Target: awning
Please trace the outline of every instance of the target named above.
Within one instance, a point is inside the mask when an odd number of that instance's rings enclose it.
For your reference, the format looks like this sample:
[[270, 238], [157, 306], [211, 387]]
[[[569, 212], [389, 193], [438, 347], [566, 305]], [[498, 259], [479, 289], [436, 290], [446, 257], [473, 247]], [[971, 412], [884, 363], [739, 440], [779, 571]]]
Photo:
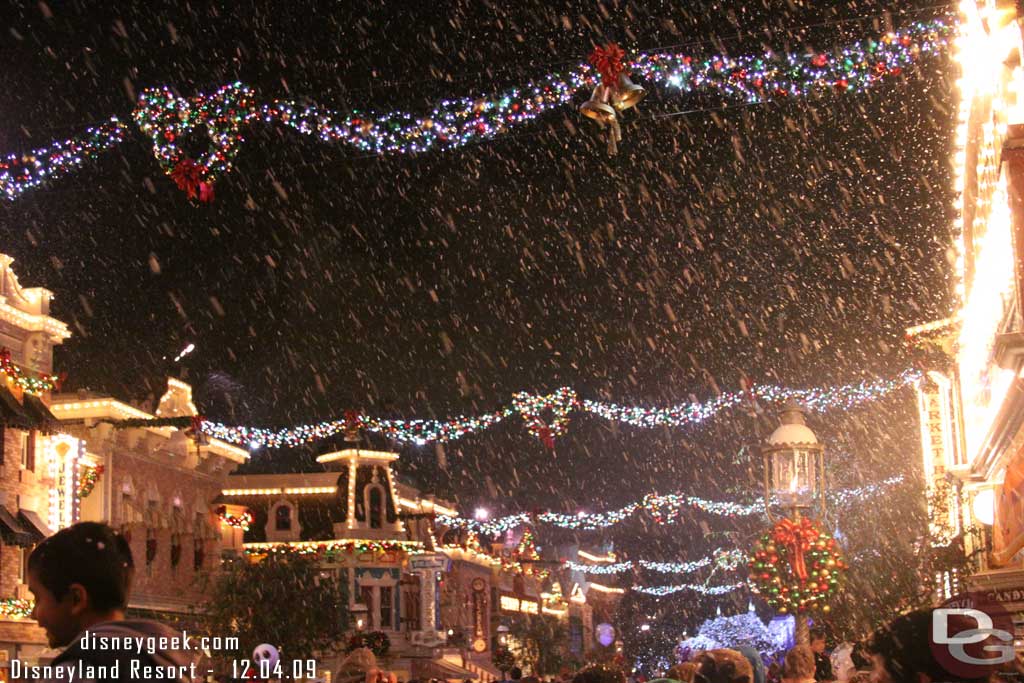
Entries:
[[458, 666], [451, 662], [443, 659], [433, 659], [431, 660], [415, 660], [418, 671], [415, 672], [419, 678], [433, 678], [462, 681], [479, 679], [479, 675], [465, 668]]
[[19, 509], [19, 519], [32, 535], [36, 537], [33, 541], [37, 542], [54, 534], [42, 521], [36, 512], [28, 510]]
[[24, 410], [22, 406], [10, 391], [4, 386], [0, 386], [0, 422], [6, 426], [21, 429], [28, 430], [34, 428], [34, 421]]
[[4, 507], [0, 504], [0, 534], [5, 542], [13, 545], [22, 546], [29, 546], [35, 544], [35, 537], [25, 529], [14, 516]]
[[44, 403], [36, 396], [26, 392], [24, 395], [22, 409], [32, 420], [35, 428], [44, 433], [48, 434], [58, 431], [60, 426], [60, 421], [52, 414]]

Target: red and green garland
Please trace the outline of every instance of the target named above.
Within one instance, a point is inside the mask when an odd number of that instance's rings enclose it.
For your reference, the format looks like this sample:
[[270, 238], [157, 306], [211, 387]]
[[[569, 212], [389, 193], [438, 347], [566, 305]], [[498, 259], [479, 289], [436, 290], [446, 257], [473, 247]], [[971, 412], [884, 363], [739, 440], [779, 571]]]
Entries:
[[60, 388], [61, 377], [54, 375], [43, 375], [37, 378], [26, 375], [22, 369], [14, 364], [9, 349], [0, 346], [0, 372], [6, 375], [16, 386], [29, 393], [38, 394]]
[[35, 604], [30, 600], [14, 598], [8, 598], [6, 599], [0, 599], [0, 618], [15, 619], [26, 619], [30, 618]]
[[96, 465], [95, 467], [87, 466], [83, 468], [80, 479], [79, 496], [79, 500], [84, 499], [90, 495], [104, 472], [104, 465]]
[[405, 541], [345, 540], [334, 540], [321, 543], [305, 545], [297, 545], [281, 544], [273, 546], [248, 546], [244, 548], [247, 555], [321, 555], [329, 559], [344, 553], [372, 553], [377, 554], [396, 551], [413, 552], [422, 550], [422, 545], [418, 542]]
[[216, 510], [221, 523], [230, 527], [240, 529], [243, 531], [248, 531], [254, 520], [252, 513], [247, 510], [240, 515], [236, 516], [228, 513], [225, 506], [221, 506]]
[[781, 613], [804, 613], [812, 610], [831, 611], [827, 601], [838, 591], [843, 571], [847, 568], [834, 538], [823, 532], [815, 522], [808, 518], [792, 519], [782, 518], [757, 542], [749, 561], [749, 582], [752, 590], [765, 598], [769, 605]]
[[[569, 65], [525, 83], [494, 92], [474, 94], [447, 100], [428, 111], [336, 111], [299, 102], [260, 98], [243, 83], [226, 84], [214, 92], [181, 97], [165, 86], [144, 90], [131, 117], [151, 143], [161, 168], [190, 199], [211, 202], [217, 180], [230, 171], [249, 128], [256, 123], [277, 123], [325, 142], [345, 144], [364, 154], [419, 153], [432, 149], [452, 149], [503, 135], [571, 102], [579, 90], [613, 82], [624, 72], [685, 96], [714, 94], [726, 103], [750, 104], [835, 93], [861, 92], [944, 50], [955, 31], [956, 21], [942, 17], [913, 23], [900, 30], [825, 51], [768, 52], [744, 55], [672, 53], [663, 51], [637, 52], [627, 59], [620, 48], [609, 44], [595, 50], [589, 63]], [[0, 197], [15, 200], [28, 190], [68, 174], [124, 141], [128, 127], [115, 117], [79, 137], [52, 143], [28, 153], [0, 156]], [[194, 159], [183, 149], [190, 136], [208, 139], [207, 147]]]

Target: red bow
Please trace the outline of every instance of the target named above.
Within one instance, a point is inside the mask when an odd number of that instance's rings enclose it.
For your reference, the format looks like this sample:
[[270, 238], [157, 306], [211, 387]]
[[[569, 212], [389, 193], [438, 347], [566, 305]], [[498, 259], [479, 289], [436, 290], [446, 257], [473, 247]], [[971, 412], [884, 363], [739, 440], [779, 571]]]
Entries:
[[199, 198], [200, 202], [212, 202], [214, 198], [214, 187], [213, 183], [204, 182], [199, 182]]
[[179, 189], [185, 191], [190, 199], [196, 198], [200, 183], [200, 176], [201, 168], [195, 161], [189, 158], [186, 158], [179, 161], [170, 175], [172, 179], [177, 185]]
[[555, 440], [551, 429], [546, 425], [540, 425], [537, 430], [537, 435], [547, 448], [554, 451], [555, 447]]
[[617, 85], [619, 76], [624, 72], [624, 66], [621, 62], [626, 53], [616, 43], [609, 43], [601, 47], [595, 47], [588, 59], [601, 75], [603, 85], [613, 87]]
[[788, 550], [790, 555], [790, 563], [794, 572], [801, 581], [805, 581], [808, 577], [804, 555], [806, 551], [810, 549], [810, 542], [818, 538], [820, 533], [809, 518], [803, 517], [798, 522], [785, 518], [779, 521], [775, 526], [773, 536], [775, 542], [785, 546]]

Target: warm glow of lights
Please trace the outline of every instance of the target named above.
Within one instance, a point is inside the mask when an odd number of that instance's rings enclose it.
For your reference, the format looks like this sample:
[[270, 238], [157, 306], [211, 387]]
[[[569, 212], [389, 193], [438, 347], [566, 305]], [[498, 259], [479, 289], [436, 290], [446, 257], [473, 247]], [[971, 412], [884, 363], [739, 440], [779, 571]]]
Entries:
[[972, 510], [975, 520], [985, 526], [991, 526], [994, 524], [995, 512], [995, 491], [991, 488], [986, 488], [979, 491], [975, 494], [972, 506]]
[[222, 489], [222, 495], [229, 496], [249, 496], [272, 495], [277, 495], [282, 493], [282, 488], [254, 488], [252, 489]]
[[[79, 400], [56, 402], [49, 406], [50, 411], [62, 420], [90, 418], [137, 419], [152, 420], [155, 416], [114, 399], [106, 398], [83, 401]], [[239, 463], [248, 461], [250, 457], [248, 451], [216, 438], [211, 438], [208, 445], [203, 447], [216, 454]], [[169, 438], [175, 429], [171, 427], [145, 427], [149, 431]]]
[[963, 324], [958, 340], [960, 372], [963, 402], [963, 418], [968, 457], [972, 459], [977, 456], [995, 415], [1014, 378], [1014, 371], [1002, 369], [995, 365], [992, 358], [993, 346], [1013, 294], [1014, 270], [1012, 235], [1005, 176], [1001, 176], [994, 191], [985, 232], [980, 238], [976, 254], [974, 276], [962, 310]]
[[593, 563], [612, 563], [616, 562], [617, 558], [615, 554], [611, 552], [602, 556], [596, 555], [583, 550], [578, 550], [578, 557]]
[[589, 584], [589, 588], [596, 591], [604, 593], [617, 594], [624, 594], [626, 590], [622, 588], [612, 587], [606, 586], [601, 584], [590, 582]]
[[336, 493], [338, 487], [332, 486], [322, 486], [320, 487], [300, 487], [286, 488], [283, 490], [284, 494], [309, 495]]
[[520, 599], [513, 596], [505, 595], [501, 595], [499, 600], [500, 609], [508, 612], [518, 612], [530, 614], [538, 614], [540, 609], [538, 602], [524, 599]]
[[283, 546], [299, 549], [304, 548], [316, 548], [320, 546], [346, 546], [350, 545], [390, 543], [400, 545], [404, 548], [418, 548], [423, 546], [422, 542], [404, 540], [356, 539], [346, 538], [342, 539], [314, 541], [285, 541], [244, 543], [243, 547], [248, 550], [272, 549]]
[[565, 618], [568, 614], [568, 609], [558, 609], [550, 608], [545, 606], [542, 609], [543, 614], [554, 616], [558, 618]]
[[[977, 458], [1014, 377], [1014, 372], [997, 367], [993, 358], [994, 341], [1002, 329], [1014, 295], [1014, 255], [1007, 180], [1001, 169], [1001, 153], [1009, 117], [1018, 107], [1020, 69], [1007, 66], [1021, 53], [1021, 33], [1012, 9], [997, 11], [992, 2], [960, 1], [960, 34], [954, 42], [954, 57], [960, 68], [960, 101], [954, 141], [953, 172], [958, 214], [954, 224], [957, 292], [961, 307], [957, 315], [962, 321], [956, 345], [965, 453], [961, 454], [957, 448], [961, 435], [943, 424], [940, 432], [934, 424], [927, 436], [922, 429], [922, 442], [934, 451], [942, 447], [947, 457], [946, 463], [935, 463], [934, 453], [926, 454], [926, 474], [929, 467], [968, 464]], [[950, 393], [940, 387], [941, 398], [919, 396], [920, 410], [952, 414]], [[966, 264], [968, 255], [972, 264], [969, 273]]]
[[55, 483], [49, 492], [49, 502], [48, 521], [51, 529], [58, 530], [74, 524], [76, 520], [76, 506], [78, 491], [78, 461], [84, 454], [84, 442], [66, 434], [55, 434], [45, 437], [35, 437], [40, 440], [45, 439], [46, 464], [49, 478]]
[[325, 463], [352, 458], [360, 460], [380, 461], [385, 462], [393, 461], [398, 459], [398, 454], [390, 452], [356, 449], [346, 449], [344, 450], [325, 454], [317, 457], [316, 462], [321, 463]]

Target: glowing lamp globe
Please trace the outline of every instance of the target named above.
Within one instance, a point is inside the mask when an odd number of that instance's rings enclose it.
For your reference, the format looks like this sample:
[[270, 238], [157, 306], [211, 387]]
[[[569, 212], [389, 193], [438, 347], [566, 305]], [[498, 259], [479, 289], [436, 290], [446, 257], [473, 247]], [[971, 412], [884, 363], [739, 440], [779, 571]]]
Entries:
[[994, 522], [995, 512], [995, 494], [994, 489], [990, 488], [980, 490], [974, 497], [972, 507], [974, 518], [980, 523], [986, 526], [992, 526]]
[[825, 481], [824, 474], [824, 448], [812, 430], [807, 426], [804, 418], [805, 410], [792, 400], [783, 407], [779, 425], [761, 448], [764, 464], [765, 504], [768, 509], [773, 498], [784, 508], [797, 509], [811, 507], [817, 497], [824, 504]]
[[600, 623], [595, 629], [595, 633], [598, 643], [605, 647], [610, 646], [615, 640], [615, 630], [613, 626], [607, 623]]

